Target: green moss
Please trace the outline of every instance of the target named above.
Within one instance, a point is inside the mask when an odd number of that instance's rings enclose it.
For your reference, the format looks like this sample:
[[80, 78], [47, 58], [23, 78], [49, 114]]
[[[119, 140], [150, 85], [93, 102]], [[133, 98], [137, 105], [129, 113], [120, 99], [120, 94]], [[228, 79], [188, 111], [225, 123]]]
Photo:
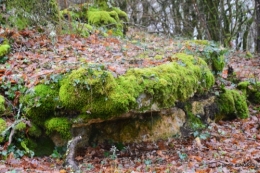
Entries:
[[26, 128], [26, 124], [23, 122], [18, 122], [20, 123], [16, 124], [15, 129], [19, 131], [21, 131], [25, 129]]
[[154, 58], [154, 59], [159, 60], [161, 60], [163, 57], [163, 55], [156, 55]]
[[119, 9], [120, 8], [113, 7], [112, 10], [116, 12], [119, 17], [119, 19], [124, 21], [128, 21], [128, 18], [127, 13]]
[[217, 102], [218, 106], [219, 106], [221, 117], [223, 117], [223, 116], [228, 119], [230, 118], [227, 116], [232, 116], [234, 115], [239, 118], [245, 118], [249, 117], [249, 113], [245, 95], [241, 93], [237, 90], [229, 90], [227, 89], [218, 97]]
[[207, 46], [211, 43], [207, 40], [189, 40], [185, 42], [186, 46], [188, 46], [192, 44], [199, 45]]
[[206, 61], [209, 66], [213, 71], [216, 74], [221, 73], [225, 65], [225, 60], [224, 55], [227, 51], [228, 50], [224, 49], [219, 45], [214, 42], [211, 42], [207, 40], [190, 40], [185, 42], [186, 46], [189, 47], [191, 47], [195, 50], [194, 51], [190, 51], [190, 48], [188, 48], [188, 51], [186, 51], [190, 54], [196, 54], [198, 55]]
[[[0, 134], [7, 128], [7, 124], [5, 120], [1, 118], [0, 119]], [[0, 143], [3, 142], [3, 141], [5, 137], [1, 135], [0, 136]]]
[[42, 84], [35, 86], [28, 94], [23, 97], [21, 97], [20, 102], [24, 104], [27, 117], [31, 120], [38, 125], [39, 125], [43, 124], [44, 120], [49, 117], [53, 115], [55, 109], [59, 104], [58, 92], [54, 85], [47, 85]]
[[249, 101], [250, 101], [257, 104], [260, 103], [260, 82], [252, 83], [248, 81], [242, 81], [244, 82], [240, 82], [237, 86], [237, 88], [243, 92], [243, 93], [247, 95]]
[[28, 133], [30, 136], [36, 137], [40, 137], [42, 133], [40, 128], [34, 124], [31, 124], [33, 125], [29, 128]]
[[[127, 18], [125, 13], [124, 15], [124, 12], [117, 8], [113, 8], [116, 10], [109, 11], [103, 10], [102, 9], [90, 8], [87, 13], [87, 19], [89, 24], [93, 25], [98, 26], [98, 27], [103, 26], [106, 28], [111, 29], [112, 27], [113, 35], [123, 36], [123, 35], [124, 26], [123, 21], [126, 21]], [[122, 22], [121, 20], [122, 18]]]
[[105, 99], [106, 96], [112, 89], [116, 85], [115, 80], [112, 74], [98, 68], [95, 68], [90, 67], [86, 68], [81, 68], [77, 70], [74, 71], [66, 77], [61, 81], [61, 85], [59, 93], [60, 99], [63, 105], [67, 108], [77, 110], [81, 110], [83, 106], [89, 104], [91, 105], [96, 97], [106, 100]]
[[[203, 60], [186, 54], [175, 54], [177, 61], [155, 67], [139, 69], [138, 68], [128, 70], [125, 75], [114, 78], [111, 73], [101, 69], [85, 68], [81, 68], [72, 72], [62, 81], [59, 94], [61, 102], [66, 108], [80, 111], [82, 112], [81, 116], [86, 115], [87, 119], [92, 118], [107, 118], [119, 115], [132, 109], [143, 111], [150, 109], [151, 105], [154, 103], [163, 108], [173, 106], [178, 101], [186, 100], [191, 97], [196, 93], [205, 93], [214, 85], [214, 77]], [[148, 105], [140, 106], [137, 100], [141, 94], [145, 94], [150, 97], [151, 103]], [[85, 113], [90, 112], [91, 114]]]
[[10, 50], [10, 45], [6, 44], [2, 44], [1, 46], [0, 44], [0, 58], [8, 54]]
[[71, 131], [70, 133], [71, 128], [71, 124], [69, 120], [67, 118], [61, 117], [53, 117], [55, 118], [51, 118], [45, 121], [45, 127], [47, 131], [45, 132], [50, 135], [51, 135], [51, 134], [56, 132], [62, 136], [60, 137], [66, 138], [64, 139], [69, 139], [71, 136]]
[[6, 110], [5, 107], [5, 100], [4, 96], [0, 95], [0, 113], [2, 113]]
[[249, 59], [253, 58], [253, 56], [248, 50], [246, 53], [246, 57], [244, 58]]
[[90, 10], [89, 9], [87, 16], [89, 24], [93, 24], [99, 26], [103, 25], [103, 24], [107, 25], [108, 24], [117, 24], [118, 18], [117, 14], [116, 16], [115, 14], [114, 16], [112, 15], [117, 13], [114, 11], [110, 12], [106, 11], [101, 11], [94, 9]]
[[60, 15], [63, 17], [67, 18], [68, 16], [73, 20], [78, 20], [82, 18], [82, 15], [79, 13], [78, 13], [75, 11], [67, 9], [63, 9], [65, 10], [60, 11]]
[[211, 55], [212, 63], [212, 67], [213, 71], [218, 72], [222, 72], [223, 69], [225, 65], [224, 56], [222, 55], [220, 55], [216, 52], [212, 52]]
[[250, 84], [250, 82], [248, 81], [242, 81], [244, 82], [240, 82], [237, 86], [238, 89], [247, 89], [247, 88]]

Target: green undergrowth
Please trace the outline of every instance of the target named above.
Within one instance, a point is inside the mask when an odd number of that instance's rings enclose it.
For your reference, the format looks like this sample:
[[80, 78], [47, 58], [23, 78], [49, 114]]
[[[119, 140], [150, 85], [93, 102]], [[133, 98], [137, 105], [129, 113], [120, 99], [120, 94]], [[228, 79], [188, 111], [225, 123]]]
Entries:
[[56, 0], [47, 0], [47, 1], [43, 3], [39, 1], [35, 0], [28, 1], [22, 0], [6, 0], [5, 5], [6, 3], [6, 10], [9, 15], [6, 19], [5, 17], [0, 18], [1, 23], [18, 29], [24, 29], [29, 26], [43, 24], [41, 25], [46, 25], [47, 23], [51, 21], [53, 22], [57, 22], [59, 17], [58, 12], [58, 6]]
[[218, 96], [217, 101], [217, 103], [220, 110], [220, 111], [219, 115], [216, 116], [216, 120], [227, 119], [240, 118], [242, 119], [250, 117], [249, 116], [249, 112], [246, 97], [241, 91], [237, 90], [232, 90], [226, 89]]

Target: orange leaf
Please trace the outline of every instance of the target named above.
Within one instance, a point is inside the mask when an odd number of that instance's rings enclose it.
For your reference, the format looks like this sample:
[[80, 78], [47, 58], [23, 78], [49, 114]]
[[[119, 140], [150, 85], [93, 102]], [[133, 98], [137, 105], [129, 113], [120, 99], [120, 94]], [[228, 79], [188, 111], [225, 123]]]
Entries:
[[63, 169], [58, 172], [62, 173], [67, 173], [67, 171]]

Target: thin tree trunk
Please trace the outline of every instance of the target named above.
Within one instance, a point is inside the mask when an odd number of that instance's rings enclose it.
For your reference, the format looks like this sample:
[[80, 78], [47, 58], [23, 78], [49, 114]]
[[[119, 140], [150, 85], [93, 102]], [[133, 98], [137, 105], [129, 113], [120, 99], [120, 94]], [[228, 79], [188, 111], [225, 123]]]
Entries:
[[259, 53], [260, 53], [260, 0], [255, 0], [256, 17], [256, 28], [257, 32], [256, 45], [256, 52]]

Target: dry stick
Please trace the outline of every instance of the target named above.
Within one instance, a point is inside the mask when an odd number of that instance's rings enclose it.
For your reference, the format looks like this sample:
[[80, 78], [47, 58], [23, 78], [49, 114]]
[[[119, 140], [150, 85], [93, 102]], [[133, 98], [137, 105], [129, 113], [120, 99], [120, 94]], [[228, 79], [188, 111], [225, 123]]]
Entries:
[[78, 141], [82, 139], [82, 137], [81, 136], [77, 136], [75, 137], [69, 141], [68, 141], [66, 154], [65, 165], [73, 170], [70, 171], [75, 171], [79, 169], [75, 161], [75, 159], [74, 159], [77, 147]]
[[3, 136], [4, 137], [8, 131], [12, 128], [11, 132], [9, 136], [8, 146], [12, 143], [12, 139], [15, 132], [15, 126], [19, 123], [23, 121], [27, 124], [29, 125], [30, 124], [26, 122], [25, 119], [21, 119], [17, 120], [10, 126], [4, 130], [1, 134], [1, 136]]

